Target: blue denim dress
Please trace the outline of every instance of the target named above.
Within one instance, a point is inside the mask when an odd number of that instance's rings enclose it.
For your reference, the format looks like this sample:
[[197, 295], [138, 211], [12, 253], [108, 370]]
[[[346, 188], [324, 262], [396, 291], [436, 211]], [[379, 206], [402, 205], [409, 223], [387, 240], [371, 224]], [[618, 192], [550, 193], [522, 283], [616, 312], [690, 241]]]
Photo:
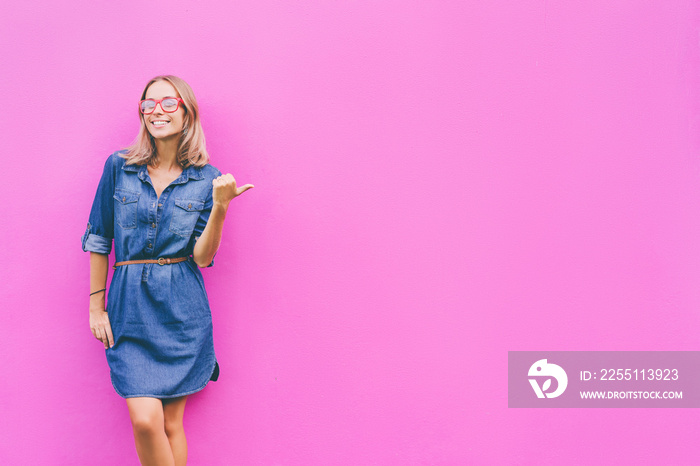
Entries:
[[133, 264], [116, 267], [108, 291], [106, 308], [114, 338], [114, 346], [105, 350], [114, 389], [122, 398], [139, 397], [173, 398], [202, 390], [210, 380], [218, 380], [219, 369], [214, 350], [211, 313], [201, 272], [191, 257], [195, 243], [205, 228], [212, 208], [212, 180], [222, 173], [211, 165], [200, 167], [190, 166], [157, 197], [146, 166], [126, 165], [119, 151], [112, 154], [106, 161], [82, 240], [83, 251], [110, 254], [113, 239], [116, 261], [183, 257], [190, 256], [187, 261], [171, 264]]

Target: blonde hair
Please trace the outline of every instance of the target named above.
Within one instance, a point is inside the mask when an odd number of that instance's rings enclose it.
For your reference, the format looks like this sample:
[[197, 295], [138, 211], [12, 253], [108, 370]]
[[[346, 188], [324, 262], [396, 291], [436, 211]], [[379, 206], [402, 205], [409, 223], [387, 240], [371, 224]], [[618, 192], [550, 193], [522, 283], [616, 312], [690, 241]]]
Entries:
[[[151, 79], [145, 87], [140, 99], [144, 100], [148, 89], [156, 81], [167, 81], [176, 89], [183, 101], [182, 105], [185, 111], [182, 131], [177, 151], [177, 161], [184, 169], [191, 165], [202, 167], [209, 162], [209, 156], [206, 150], [204, 133], [201, 124], [197, 102], [193, 90], [183, 79], [172, 75], [160, 75]], [[143, 114], [138, 110], [141, 123], [139, 133], [130, 146], [124, 148], [128, 152], [119, 154], [127, 160], [126, 164], [142, 165], [146, 164], [155, 165], [157, 155], [154, 139], [148, 131]]]

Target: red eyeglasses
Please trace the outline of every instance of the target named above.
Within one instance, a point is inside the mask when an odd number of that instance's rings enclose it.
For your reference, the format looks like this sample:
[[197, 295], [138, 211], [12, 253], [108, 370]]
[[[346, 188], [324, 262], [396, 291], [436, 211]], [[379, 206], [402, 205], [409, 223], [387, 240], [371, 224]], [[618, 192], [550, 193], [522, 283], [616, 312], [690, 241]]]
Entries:
[[181, 102], [184, 103], [184, 102], [181, 98], [171, 97], [167, 97], [162, 99], [157, 100], [153, 99], [149, 99], [141, 100], [139, 104], [139, 108], [142, 114], [149, 114], [153, 113], [157, 104], [160, 104], [163, 111], [169, 113], [177, 111]]

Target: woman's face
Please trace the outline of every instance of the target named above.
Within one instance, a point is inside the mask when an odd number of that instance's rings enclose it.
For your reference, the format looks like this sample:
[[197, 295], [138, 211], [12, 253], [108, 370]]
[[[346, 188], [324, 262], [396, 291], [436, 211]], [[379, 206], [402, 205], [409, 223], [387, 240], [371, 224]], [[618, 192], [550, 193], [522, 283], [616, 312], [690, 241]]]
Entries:
[[[178, 108], [175, 112], [164, 112], [159, 102], [151, 114], [143, 114], [144, 121], [149, 132], [154, 138], [161, 139], [179, 136], [183, 128], [185, 110], [182, 102], [180, 102]], [[157, 101], [166, 97], [181, 97], [174, 88], [168, 81], [156, 81], [147, 88], [145, 99], [153, 99]]]

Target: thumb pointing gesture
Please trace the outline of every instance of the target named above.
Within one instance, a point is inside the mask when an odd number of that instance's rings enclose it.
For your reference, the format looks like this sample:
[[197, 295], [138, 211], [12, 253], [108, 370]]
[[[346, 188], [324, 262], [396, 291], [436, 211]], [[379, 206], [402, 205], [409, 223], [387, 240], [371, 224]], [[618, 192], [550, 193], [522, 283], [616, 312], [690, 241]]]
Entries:
[[248, 184], [238, 187], [232, 174], [228, 173], [227, 174], [223, 174], [212, 181], [213, 189], [213, 202], [227, 206], [232, 199], [249, 189], [255, 186], [251, 184]]

